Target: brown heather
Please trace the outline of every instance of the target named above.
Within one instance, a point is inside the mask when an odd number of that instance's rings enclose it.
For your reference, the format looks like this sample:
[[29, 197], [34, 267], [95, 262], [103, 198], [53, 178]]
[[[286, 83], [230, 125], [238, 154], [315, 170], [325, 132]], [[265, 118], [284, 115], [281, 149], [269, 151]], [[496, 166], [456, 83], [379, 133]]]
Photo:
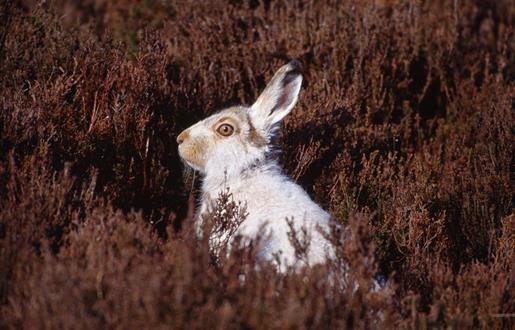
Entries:
[[[513, 110], [515, 91], [515, 11], [511, 0], [459, 1], [264, 1], [135, 1], [131, 0], [25, 1], [0, 0], [0, 328], [445, 328], [513, 329], [515, 320], [515, 217], [513, 213]], [[236, 247], [214, 259], [207, 241], [196, 239], [192, 223], [198, 180], [186, 173], [178, 157], [175, 139], [180, 131], [219, 108], [254, 100], [274, 71], [292, 57], [303, 63], [305, 80], [297, 107], [283, 125], [281, 162], [289, 175], [297, 181], [343, 225], [344, 244], [338, 246], [336, 263], [296, 273], [277, 274], [270, 265], [254, 263], [252, 248]], [[223, 213], [244, 219], [245, 213], [227, 194], [222, 197], [214, 219], [231, 228], [231, 221]], [[387, 290], [374, 291], [374, 279], [388, 282]], [[305, 242], [299, 232], [293, 238], [301, 255]], [[347, 276], [328, 280], [327, 272], [341, 273], [347, 267]]]

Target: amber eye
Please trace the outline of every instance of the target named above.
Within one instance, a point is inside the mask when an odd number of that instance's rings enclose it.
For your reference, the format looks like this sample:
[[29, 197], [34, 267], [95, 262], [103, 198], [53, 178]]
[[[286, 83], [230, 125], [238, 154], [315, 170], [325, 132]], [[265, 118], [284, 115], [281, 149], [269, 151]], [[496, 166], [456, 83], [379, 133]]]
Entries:
[[228, 124], [222, 124], [217, 128], [217, 132], [221, 135], [227, 137], [233, 134], [234, 130], [233, 126], [232, 126]]

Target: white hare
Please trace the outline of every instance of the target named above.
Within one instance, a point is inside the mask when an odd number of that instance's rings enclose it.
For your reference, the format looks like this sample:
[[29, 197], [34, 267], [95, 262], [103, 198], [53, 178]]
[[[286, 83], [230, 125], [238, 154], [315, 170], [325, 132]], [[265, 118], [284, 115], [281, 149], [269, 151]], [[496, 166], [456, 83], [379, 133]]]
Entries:
[[239, 201], [245, 204], [248, 215], [236, 232], [251, 239], [256, 237], [265, 224], [268, 233], [266, 241], [259, 246], [258, 257], [274, 261], [279, 256], [282, 271], [288, 266], [296, 266], [305, 262], [298, 262], [289, 237], [290, 227], [287, 221], [293, 221], [293, 226], [297, 232], [306, 229], [310, 238], [306, 261], [310, 265], [324, 262], [329, 251], [329, 244], [319, 230], [328, 231], [330, 218], [329, 214], [313, 201], [303, 189], [283, 174], [279, 165], [273, 157], [270, 142], [280, 122], [293, 108], [296, 103], [301, 86], [302, 78], [300, 71], [300, 64], [294, 60], [279, 69], [255, 103], [251, 107], [237, 106], [225, 109], [199, 122], [185, 130], [178, 136], [179, 154], [187, 164], [203, 175], [201, 204], [198, 218], [208, 212], [221, 191], [228, 187], [235, 201]]

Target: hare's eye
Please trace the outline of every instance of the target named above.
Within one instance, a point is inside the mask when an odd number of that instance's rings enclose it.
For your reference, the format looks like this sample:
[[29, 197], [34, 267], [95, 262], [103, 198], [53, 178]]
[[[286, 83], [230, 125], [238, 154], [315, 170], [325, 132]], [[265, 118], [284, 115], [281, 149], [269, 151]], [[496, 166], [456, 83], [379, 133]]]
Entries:
[[230, 125], [225, 123], [225, 124], [220, 125], [217, 129], [217, 132], [221, 135], [227, 137], [233, 134], [234, 130], [233, 126]]

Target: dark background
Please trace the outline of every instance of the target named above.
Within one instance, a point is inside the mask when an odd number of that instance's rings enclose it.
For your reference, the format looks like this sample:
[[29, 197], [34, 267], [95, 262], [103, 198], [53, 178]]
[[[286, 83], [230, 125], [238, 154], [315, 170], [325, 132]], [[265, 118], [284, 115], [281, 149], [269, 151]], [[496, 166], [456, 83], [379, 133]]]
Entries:
[[[454, 327], [509, 328], [513, 325], [515, 220], [513, 209], [514, 8], [511, 0], [483, 1], [130, 1], [2, 1], [0, 10], [0, 328], [191, 327], [249, 328], [320, 327]], [[298, 104], [285, 122], [278, 143], [282, 149], [281, 162], [286, 171], [340, 222], [351, 235], [341, 255], [350, 266], [348, 290], [339, 291], [329, 288], [320, 268], [282, 276], [267, 267], [256, 273], [244, 251], [221, 263], [212, 261], [207, 246], [189, 234], [196, 185], [179, 160], [175, 139], [180, 131], [226, 105], [253, 102], [275, 70], [294, 57], [304, 66], [304, 81]], [[388, 290], [373, 292], [373, 276], [388, 279]], [[242, 272], [248, 280], [237, 281]]]

